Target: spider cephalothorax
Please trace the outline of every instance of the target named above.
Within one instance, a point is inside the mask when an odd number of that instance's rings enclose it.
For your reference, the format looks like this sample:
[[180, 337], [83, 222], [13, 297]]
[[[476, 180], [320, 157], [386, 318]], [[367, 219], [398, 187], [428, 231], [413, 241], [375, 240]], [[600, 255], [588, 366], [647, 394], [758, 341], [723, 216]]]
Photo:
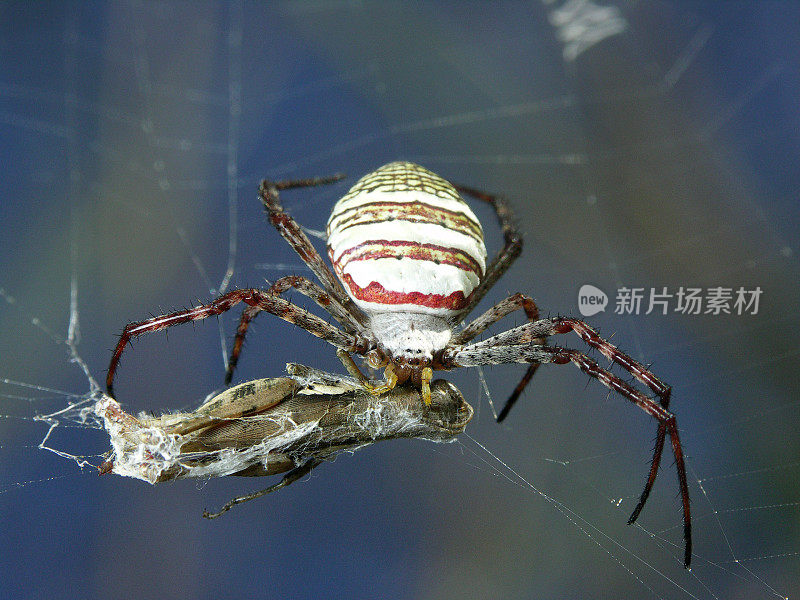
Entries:
[[[132, 337], [225, 312], [241, 302], [247, 305], [241, 317], [228, 366], [226, 382], [230, 382], [250, 322], [259, 312], [269, 312], [300, 327], [332, 344], [349, 372], [375, 394], [382, 394], [404, 381], [421, 388], [421, 399], [430, 404], [430, 386], [433, 370], [506, 363], [528, 363], [528, 368], [497, 418], [502, 421], [541, 363], [573, 364], [659, 421], [656, 442], [647, 483], [628, 522], [636, 520], [656, 479], [665, 439], [669, 435], [679, 477], [683, 510], [685, 547], [684, 564], [688, 567], [691, 556], [691, 522], [686, 471], [675, 417], [669, 410], [671, 389], [639, 362], [618, 349], [582, 321], [564, 317], [540, 319], [533, 299], [518, 293], [507, 297], [467, 324], [463, 320], [519, 255], [522, 243], [507, 203], [501, 198], [463, 186], [455, 186], [419, 165], [394, 161], [361, 178], [334, 207], [327, 228], [330, 269], [299, 226], [283, 209], [278, 198], [281, 190], [312, 187], [337, 182], [343, 176], [262, 183], [258, 194], [269, 219], [321, 282], [321, 286], [302, 276], [282, 277], [266, 289], [253, 288], [233, 290], [204, 305], [130, 324], [125, 328], [113, 354], [107, 377], [108, 394], [113, 394], [113, 378], [124, 348]], [[487, 265], [481, 225], [460, 194], [488, 203], [494, 210], [503, 232], [504, 247]], [[577, 350], [548, 344], [548, 337], [573, 332], [584, 342], [623, 369], [656, 397], [651, 397]], [[512, 312], [522, 309], [529, 322], [476, 343], [474, 338]], [[339, 323], [339, 327], [294, 305], [281, 296], [291, 288], [313, 300]], [[376, 384], [365, 379], [350, 355], [362, 355], [373, 368], [384, 368], [385, 382]]]

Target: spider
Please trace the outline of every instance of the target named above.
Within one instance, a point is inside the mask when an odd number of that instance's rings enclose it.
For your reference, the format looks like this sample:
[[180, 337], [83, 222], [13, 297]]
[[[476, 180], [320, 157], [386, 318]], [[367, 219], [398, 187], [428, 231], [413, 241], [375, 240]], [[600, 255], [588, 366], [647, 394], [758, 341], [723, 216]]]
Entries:
[[[233, 344], [225, 380], [230, 384], [250, 322], [261, 312], [271, 313], [330, 343], [349, 372], [374, 394], [382, 394], [403, 383], [418, 387], [426, 404], [430, 403], [432, 371], [504, 363], [525, 363], [529, 366], [496, 419], [502, 421], [542, 363], [573, 364], [643, 410], [659, 423], [648, 479], [628, 523], [635, 523], [655, 483], [667, 434], [670, 439], [679, 479], [685, 544], [684, 565], [688, 569], [691, 557], [691, 519], [686, 471], [675, 415], [669, 411], [671, 388], [641, 364], [604, 339], [584, 321], [561, 316], [541, 319], [533, 299], [517, 292], [464, 325], [465, 318], [518, 257], [523, 245], [509, 206], [503, 198], [449, 182], [421, 166], [407, 162], [392, 162], [362, 177], [334, 206], [327, 225], [327, 245], [332, 271], [293, 218], [286, 213], [279, 200], [280, 191], [331, 184], [343, 179], [344, 175], [284, 181], [262, 181], [258, 193], [268, 219], [318, 278], [321, 286], [302, 276], [280, 277], [267, 289], [252, 288], [231, 290], [207, 304], [129, 324], [124, 329], [111, 358], [106, 381], [109, 395], [113, 396], [113, 379], [123, 351], [132, 337], [224, 313], [240, 303], [245, 303]], [[488, 265], [481, 224], [460, 194], [488, 203], [493, 208], [504, 236], [504, 246]], [[548, 344], [548, 337], [572, 332], [651, 391], [652, 398], [578, 350]], [[308, 297], [340, 323], [339, 327], [287, 301], [281, 296], [291, 288]], [[490, 326], [517, 310], [523, 310], [528, 322], [478, 342], [472, 340]], [[363, 356], [370, 367], [384, 370], [384, 382], [372, 383], [360, 371], [350, 355]]]

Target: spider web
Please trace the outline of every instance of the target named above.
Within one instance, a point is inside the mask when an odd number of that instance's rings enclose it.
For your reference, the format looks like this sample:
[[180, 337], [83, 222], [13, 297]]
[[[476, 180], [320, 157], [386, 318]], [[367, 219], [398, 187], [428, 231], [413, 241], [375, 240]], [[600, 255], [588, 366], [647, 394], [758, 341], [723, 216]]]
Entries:
[[[793, 5], [588, 2], [572, 0], [539, 4], [391, 6], [333, 2], [275, 5], [71, 4], [43, 7], [4, 5], [0, 122], [3, 131], [0, 440], [2, 527], [14, 556], [2, 567], [3, 596], [94, 596], [109, 588], [151, 596], [212, 597], [270, 593], [291, 596], [783, 598], [800, 590], [800, 414], [795, 374], [798, 355], [797, 182], [797, 8]], [[377, 446], [322, 467], [303, 483], [207, 524], [198, 514], [263, 482], [216, 479], [200, 491], [189, 482], [151, 487], [136, 481], [93, 475], [109, 442], [87, 411], [123, 323], [209, 299], [229, 287], [250, 286], [306, 269], [264, 221], [254, 194], [259, 177], [300, 177], [345, 171], [353, 178], [398, 157], [419, 162], [448, 179], [508, 195], [526, 234], [525, 253], [485, 300], [484, 307], [517, 290], [533, 295], [544, 314], [578, 314], [578, 289], [588, 283], [609, 295], [609, 306], [588, 321], [673, 386], [673, 401], [688, 459], [695, 541], [692, 571], [681, 569], [681, 525], [674, 464], [665, 456], [657, 484], [636, 526], [625, 525], [646, 476], [656, 423], [570, 366], [544, 366], [502, 427], [495, 424], [485, 396], [500, 404], [522, 373], [520, 366], [448, 373], [478, 412], [460, 443], [446, 447], [402, 442]], [[118, 398], [133, 411], [188, 410], [221, 385], [226, 353], [238, 313], [139, 339], [126, 353], [116, 381]], [[327, 344], [265, 315], [255, 322], [236, 380], [279, 375], [288, 360], [339, 373], [341, 368]], [[758, 314], [615, 314], [615, 295], [622, 287], [674, 292], [681, 287], [762, 289]], [[311, 230], [320, 230], [344, 185], [283, 196], [286, 209]], [[490, 212], [479, 212], [492, 252], [501, 244]], [[286, 577], [286, 565], [303, 565], [302, 576]], [[578, 340], [566, 337], [558, 343], [583, 349]]]

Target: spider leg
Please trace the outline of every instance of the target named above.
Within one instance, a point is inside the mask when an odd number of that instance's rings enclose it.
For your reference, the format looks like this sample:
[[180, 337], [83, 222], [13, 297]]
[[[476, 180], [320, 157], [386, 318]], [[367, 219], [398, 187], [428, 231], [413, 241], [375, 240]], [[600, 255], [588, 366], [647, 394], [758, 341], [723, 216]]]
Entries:
[[[571, 362], [586, 373], [639, 407], [659, 422], [658, 439], [646, 487], [628, 523], [635, 520], [648, 496], [656, 477], [665, 437], [669, 434], [678, 474], [683, 513], [685, 549], [684, 556], [684, 566], [688, 569], [691, 559], [691, 522], [688, 484], [684, 459], [675, 416], [668, 409], [670, 389], [644, 367], [601, 338], [587, 325], [577, 320], [556, 318], [536, 322], [516, 328], [519, 338], [529, 338], [521, 344], [505, 343], [486, 344], [494, 339], [504, 337], [508, 332], [482, 342], [451, 350], [442, 360], [454, 367], [520, 362], [565, 364]], [[593, 359], [575, 350], [530, 343], [530, 336], [539, 337], [547, 332], [562, 333], [573, 330], [591, 345], [620, 365], [630, 365], [631, 369], [625, 368], [637, 379], [655, 391], [659, 398], [659, 403], [642, 393], [614, 374], [598, 365]], [[547, 322], [554, 330], [540, 326]]]
[[125, 346], [131, 339], [144, 333], [162, 330], [176, 325], [206, 318], [224, 313], [241, 302], [272, 314], [296, 325], [335, 346], [351, 352], [365, 353], [368, 344], [366, 340], [341, 330], [320, 318], [276, 295], [264, 290], [252, 288], [233, 290], [219, 297], [210, 303], [130, 324], [125, 327], [116, 346], [110, 362], [106, 380], [108, 394], [113, 397], [113, 379]]
[[515, 225], [513, 211], [504, 197], [496, 196], [467, 186], [453, 185], [458, 191], [490, 204], [495, 212], [501, 227], [504, 239], [504, 246], [487, 268], [483, 278], [478, 286], [473, 290], [468, 303], [461, 314], [465, 315], [472, 311], [488, 291], [507, 270], [521, 253], [523, 240]]
[[646, 385], [668, 405], [670, 392], [670, 387], [664, 383], [643, 365], [600, 336], [597, 331], [581, 320], [565, 317], [554, 317], [528, 323], [499, 334], [485, 340], [466, 346], [466, 348], [487, 348], [497, 346], [512, 346], [524, 344], [536, 344], [536, 339], [574, 331], [586, 343], [597, 350], [607, 358], [622, 367], [633, 375], [637, 380]]
[[[541, 344], [538, 340], [554, 335], [573, 331], [586, 343], [601, 352], [605, 357], [618, 364], [643, 384], [648, 386], [658, 398], [661, 406], [665, 409], [669, 408], [671, 389], [643, 365], [601, 337], [596, 331], [583, 321], [564, 317], [556, 317], [526, 324], [471, 345], [472, 348], [522, 344], [526, 343]], [[666, 437], [666, 425], [659, 422], [649, 475], [639, 500], [629, 519], [630, 524], [635, 522], [645, 503], [655, 482]], [[498, 421], [508, 413], [508, 402], [498, 417]]]
[[[285, 212], [279, 200], [279, 191], [288, 189], [319, 186], [334, 183], [344, 178], [343, 173], [327, 177], [279, 181], [275, 182], [266, 180], [262, 181], [259, 190], [259, 197], [270, 222], [297, 253], [323, 284], [322, 289], [304, 277], [285, 277], [278, 280], [271, 286], [270, 291], [279, 295], [292, 287], [311, 298], [341, 323], [346, 331], [353, 334], [362, 333], [365, 329], [366, 318], [349, 297], [308, 238], [294, 219]], [[250, 323], [262, 310], [256, 306], [250, 306], [242, 312], [226, 370], [225, 383], [230, 383], [241, 352], [246, 334]]]
[[212, 513], [204, 509], [203, 517], [207, 519], [213, 519], [218, 517], [237, 505], [263, 496], [278, 490], [291, 484], [306, 475], [317, 466], [323, 462], [321, 460], [311, 459], [290, 471], [278, 482], [262, 490], [234, 498], [226, 503], [219, 511]]
[[[318, 305], [329, 313], [340, 323], [346, 332], [355, 335], [364, 334], [364, 329], [338, 300], [307, 278], [298, 276], [287, 276], [277, 280], [268, 288], [267, 292], [273, 294], [280, 295], [291, 289], [295, 289], [302, 294], [310, 298]], [[250, 322], [263, 310], [257, 304], [247, 307], [242, 313], [236, 334], [226, 370], [225, 381], [226, 386], [231, 382]]]
[[[537, 321], [539, 314], [538, 308], [533, 299], [522, 294], [517, 293], [503, 300], [488, 310], [464, 327], [461, 332], [454, 337], [451, 343], [455, 345], [461, 345], [470, 341], [489, 327], [511, 313], [520, 309], [524, 310], [529, 322]], [[529, 383], [539, 366], [539, 363], [532, 363], [528, 368], [496, 418], [498, 423], [504, 420], [513, 406]], [[547, 341], [545, 337], [538, 338], [534, 343], [543, 344]]]
[[326, 292], [334, 298], [350, 313], [352, 322], [365, 326], [367, 320], [365, 315], [352, 301], [336, 277], [297, 223], [283, 208], [279, 199], [279, 191], [294, 188], [311, 187], [333, 183], [344, 178], [344, 174], [337, 174], [329, 177], [279, 181], [263, 180], [259, 188], [259, 197], [270, 222], [318, 278]]
[[536, 321], [539, 315], [538, 308], [533, 299], [520, 293], [516, 293], [504, 299], [473, 320], [451, 339], [451, 345], [462, 345], [467, 343], [483, 332], [489, 327], [515, 311], [523, 309], [529, 322]]
[[503, 407], [496, 417], [497, 424], [503, 422], [518, 399], [531, 380], [541, 363], [531, 363], [524, 374], [522, 378], [519, 382], [506, 401]]

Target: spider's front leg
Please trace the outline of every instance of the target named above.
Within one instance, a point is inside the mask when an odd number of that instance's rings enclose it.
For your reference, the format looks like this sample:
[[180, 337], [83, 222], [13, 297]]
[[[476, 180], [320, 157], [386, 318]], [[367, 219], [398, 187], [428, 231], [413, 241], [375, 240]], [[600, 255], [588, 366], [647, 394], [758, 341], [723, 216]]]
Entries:
[[[470, 341], [489, 327], [515, 311], [523, 309], [529, 322], [535, 322], [539, 316], [539, 311], [533, 299], [520, 293], [516, 293], [500, 302], [475, 319], [467, 325], [452, 339], [451, 344], [455, 346], [462, 345]], [[495, 416], [498, 423], [502, 422], [505, 418], [531, 380], [540, 365], [532, 362], [506, 401], [500, 413]], [[534, 340], [533, 343], [544, 344], [546, 340], [545, 336]]]
[[162, 330], [177, 325], [203, 319], [224, 313], [240, 303], [244, 303], [270, 313], [298, 326], [333, 345], [350, 352], [363, 353], [368, 350], [368, 342], [362, 338], [343, 331], [316, 316], [278, 296], [263, 290], [250, 288], [233, 290], [207, 304], [130, 324], [125, 327], [116, 346], [110, 362], [106, 380], [108, 394], [113, 397], [113, 380], [124, 349], [131, 339], [145, 333]]
[[[580, 320], [557, 317], [526, 324], [477, 343], [451, 349], [445, 356], [445, 361], [451, 367], [511, 363], [553, 363], [558, 364], [573, 363], [587, 374], [638, 406], [659, 422], [656, 444], [646, 485], [628, 522], [633, 523], [641, 511], [654, 484], [658, 471], [665, 438], [669, 434], [677, 468], [683, 508], [685, 549], [684, 564], [688, 569], [691, 559], [691, 523], [688, 484], [684, 459], [675, 416], [668, 409], [672, 390], [644, 366], [599, 336], [596, 331]], [[573, 330], [588, 344], [597, 349], [605, 356], [622, 367], [655, 393], [658, 401], [648, 397], [609, 371], [600, 367], [593, 359], [575, 350], [539, 344], [539, 338], [566, 333]]]
[[[629, 372], [639, 381], [652, 390], [662, 408], [668, 410], [671, 397], [671, 387], [664, 383], [646, 367], [600, 336], [598, 332], [581, 320], [565, 317], [555, 317], [548, 319], [544, 319], [515, 328], [473, 345], [472, 348], [527, 344], [541, 345], [543, 337], [574, 332], [586, 343], [597, 350], [607, 358]], [[651, 466], [647, 481], [636, 506], [629, 519], [629, 524], [634, 523], [645, 504], [655, 482], [666, 438], [667, 428], [665, 422], [661, 421], [658, 426]], [[507, 413], [508, 403], [501, 414]]]

